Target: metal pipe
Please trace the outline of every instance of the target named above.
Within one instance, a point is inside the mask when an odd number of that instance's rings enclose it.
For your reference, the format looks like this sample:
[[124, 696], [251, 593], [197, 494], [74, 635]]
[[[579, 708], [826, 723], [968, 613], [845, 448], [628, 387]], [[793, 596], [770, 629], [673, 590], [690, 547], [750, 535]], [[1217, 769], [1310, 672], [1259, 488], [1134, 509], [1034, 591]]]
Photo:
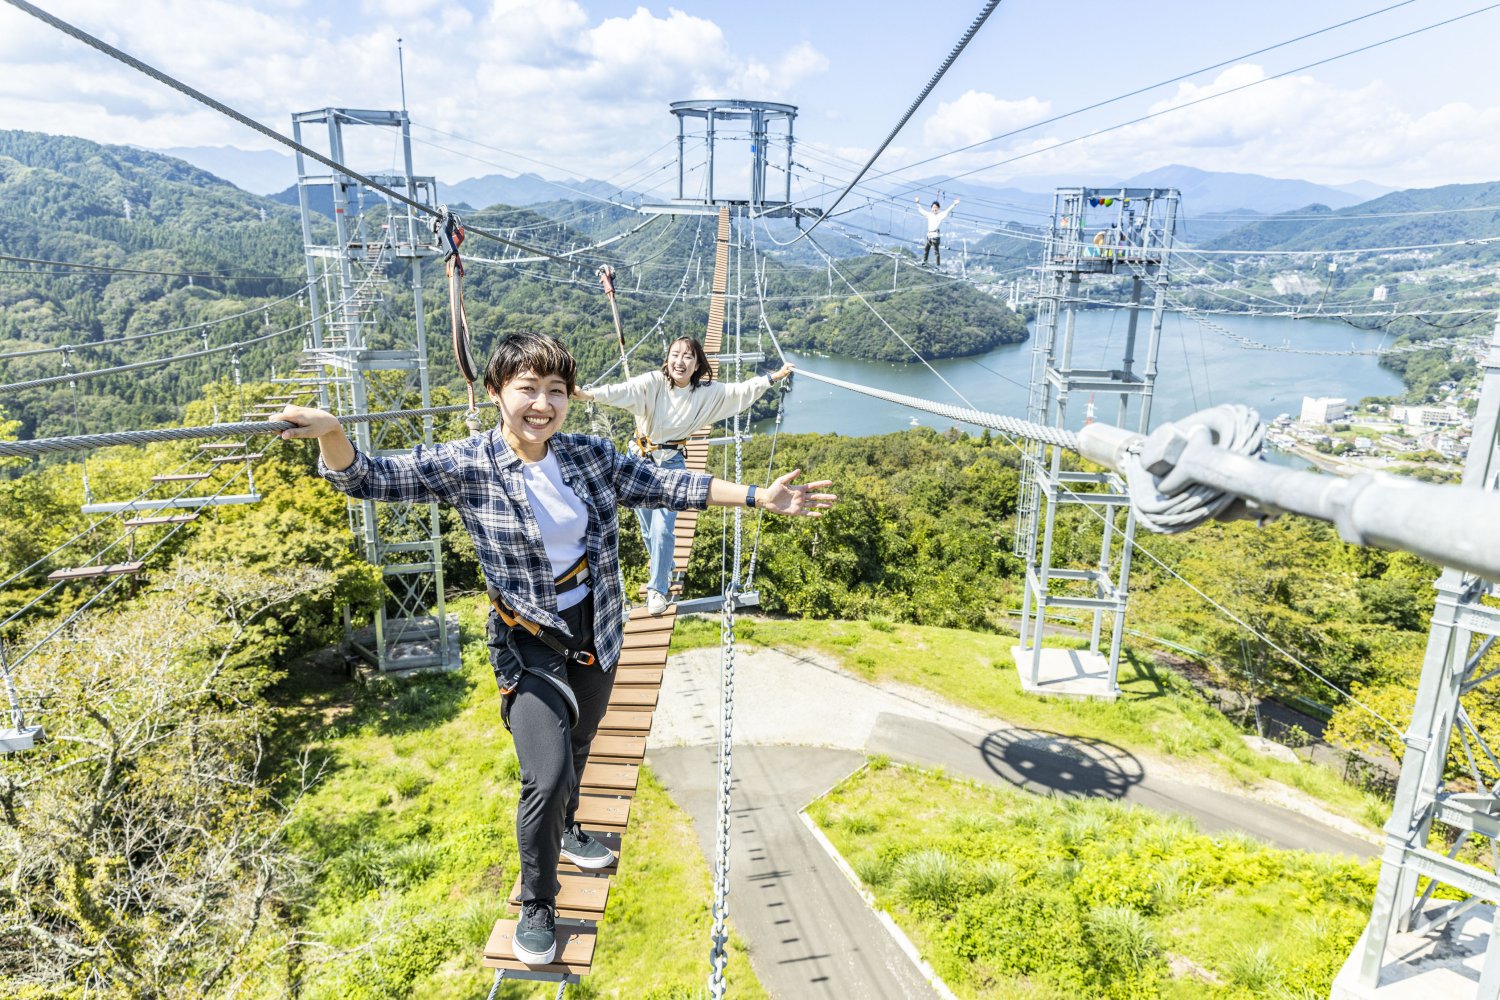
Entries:
[[[1383, 473], [1365, 473], [1346, 478], [1288, 469], [1214, 445], [1205, 433], [1183, 433], [1192, 427], [1191, 418], [1157, 430], [1177, 435], [1180, 449], [1173, 458], [1172, 479], [1185, 485], [1196, 483], [1250, 501], [1259, 512], [1299, 514], [1334, 524], [1345, 542], [1407, 551], [1446, 566], [1500, 581], [1500, 493], [1471, 486], [1435, 485]], [[1129, 452], [1146, 439], [1126, 429], [1095, 423], [1079, 431], [1079, 451], [1083, 456], [1120, 472], [1127, 471]]]

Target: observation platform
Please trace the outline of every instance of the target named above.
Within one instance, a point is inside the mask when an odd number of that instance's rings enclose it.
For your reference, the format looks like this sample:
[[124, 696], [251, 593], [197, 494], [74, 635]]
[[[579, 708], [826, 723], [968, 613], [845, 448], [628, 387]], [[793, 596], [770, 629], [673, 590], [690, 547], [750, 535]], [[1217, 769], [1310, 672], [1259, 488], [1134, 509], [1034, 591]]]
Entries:
[[1035, 683], [1032, 676], [1034, 648], [1015, 646], [1010, 649], [1022, 688], [1028, 694], [1086, 700], [1116, 701], [1119, 695], [1107, 657], [1101, 653], [1065, 648], [1042, 648]]
[[[1361, 935], [1332, 985], [1329, 1000], [1432, 1000], [1437, 997], [1464, 1000], [1485, 996], [1479, 988], [1494, 917], [1494, 905], [1480, 903], [1437, 931], [1394, 932], [1388, 942], [1378, 982], [1373, 988], [1358, 983], [1358, 969], [1368, 931]], [[1426, 921], [1461, 903], [1443, 901], [1422, 914]]]
[[753, 217], [780, 218], [820, 218], [824, 212], [820, 209], [799, 206], [786, 202], [753, 202], [748, 199], [718, 199], [711, 202], [692, 199], [675, 199], [669, 202], [639, 205], [636, 210], [642, 214], [694, 216], [716, 216], [722, 206], [728, 208], [732, 216], [739, 218]]

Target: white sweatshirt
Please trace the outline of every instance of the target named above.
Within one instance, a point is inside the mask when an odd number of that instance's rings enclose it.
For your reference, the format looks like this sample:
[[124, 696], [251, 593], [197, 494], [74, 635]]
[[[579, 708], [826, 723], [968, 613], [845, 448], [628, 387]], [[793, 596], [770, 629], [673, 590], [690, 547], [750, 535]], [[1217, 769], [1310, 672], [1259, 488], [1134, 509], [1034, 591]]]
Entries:
[[717, 380], [700, 385], [695, 391], [690, 385], [678, 388], [658, 369], [612, 385], [598, 386], [588, 390], [597, 401], [627, 410], [635, 416], [637, 433], [642, 434], [655, 444], [684, 440], [704, 425], [718, 421], [745, 409], [767, 392], [771, 384], [769, 376], [757, 376], [742, 382], [726, 384]]
[[939, 211], [923, 210], [922, 215], [926, 218], [929, 238], [940, 236], [940, 227], [942, 223], [953, 210], [954, 206]]

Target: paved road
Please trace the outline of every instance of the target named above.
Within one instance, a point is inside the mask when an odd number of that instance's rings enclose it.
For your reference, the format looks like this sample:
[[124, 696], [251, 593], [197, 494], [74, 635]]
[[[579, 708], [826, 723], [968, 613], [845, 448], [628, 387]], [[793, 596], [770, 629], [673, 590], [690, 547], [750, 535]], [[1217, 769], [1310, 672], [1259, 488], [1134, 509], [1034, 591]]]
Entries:
[[1333, 829], [1288, 809], [1151, 774], [1131, 753], [1110, 744], [1026, 729], [1003, 729], [981, 734], [885, 712], [878, 719], [866, 750], [928, 767], [940, 766], [951, 772], [993, 784], [1005, 784], [1042, 794], [1101, 797], [1120, 800], [1158, 811], [1191, 816], [1205, 832], [1241, 831], [1277, 847], [1345, 854], [1360, 858], [1377, 857], [1378, 845]]
[[[731, 920], [749, 946], [756, 973], [774, 998], [867, 997], [876, 1000], [936, 996], [796, 815], [806, 805], [874, 753], [1040, 794], [1106, 797], [1192, 817], [1206, 831], [1239, 830], [1280, 847], [1373, 856], [1377, 845], [1282, 807], [1209, 788], [1107, 742], [1013, 727], [954, 706], [939, 706], [924, 692], [876, 686], [809, 658], [759, 650], [737, 655], [735, 773], [731, 851]], [[691, 815], [704, 857], [711, 857], [716, 826], [715, 755], [718, 708], [718, 650], [700, 650], [673, 657], [665, 679], [647, 759], [674, 799]]]
[[[730, 921], [749, 945], [752, 965], [771, 997], [889, 1000], [936, 997], [936, 992], [925, 982], [798, 816], [798, 811], [864, 762], [863, 753], [829, 748], [742, 746], [735, 748], [730, 861]], [[712, 858], [716, 827], [716, 748], [705, 746], [652, 749], [647, 760], [674, 800], [691, 815], [704, 856]]]

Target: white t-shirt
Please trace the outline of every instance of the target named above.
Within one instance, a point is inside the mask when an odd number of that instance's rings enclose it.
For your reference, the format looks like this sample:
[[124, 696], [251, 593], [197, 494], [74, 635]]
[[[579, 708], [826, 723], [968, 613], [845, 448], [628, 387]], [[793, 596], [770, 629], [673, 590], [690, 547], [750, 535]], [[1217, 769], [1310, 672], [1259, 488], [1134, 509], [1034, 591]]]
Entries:
[[931, 238], [939, 236], [941, 224], [953, 210], [954, 206], [938, 211], [934, 211], [930, 209], [923, 210], [921, 214], [925, 217], [927, 224], [927, 236]]
[[658, 370], [641, 374], [618, 384], [594, 387], [589, 390], [597, 401], [627, 410], [636, 416], [636, 430], [658, 444], [688, 438], [701, 427], [728, 417], [747, 408], [771, 387], [769, 376], [762, 375], [737, 383], [709, 382], [694, 389], [690, 386], [677, 387]]
[[[588, 511], [585, 505], [564, 481], [555, 455], [550, 448], [544, 458], [536, 463], [522, 462], [522, 474], [527, 496], [535, 515], [554, 579], [569, 570], [586, 552], [585, 539], [588, 526]], [[584, 584], [558, 595], [558, 611], [565, 610], [581, 602], [589, 593], [588, 585]]]

